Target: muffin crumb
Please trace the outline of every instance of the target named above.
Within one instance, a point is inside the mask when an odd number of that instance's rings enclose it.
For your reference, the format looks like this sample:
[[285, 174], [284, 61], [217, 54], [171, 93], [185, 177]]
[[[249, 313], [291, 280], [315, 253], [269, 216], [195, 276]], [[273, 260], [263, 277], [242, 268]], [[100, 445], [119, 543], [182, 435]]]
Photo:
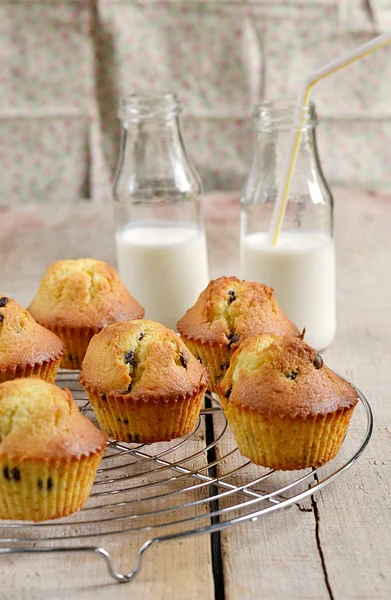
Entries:
[[[89, 496], [97, 468], [106, 447], [106, 437], [93, 425], [89, 419], [81, 414], [69, 390], [62, 389], [37, 378], [22, 378], [2, 383], [0, 387], [0, 471], [4, 475], [0, 481], [1, 495], [7, 494], [8, 502], [0, 505], [0, 519], [11, 519], [41, 521], [63, 517], [80, 509]], [[87, 467], [82, 478], [77, 476], [84, 464]]]
[[222, 374], [219, 366], [224, 364], [228, 367], [233, 354], [241, 342], [249, 337], [266, 332], [270, 332], [278, 335], [298, 337], [301, 333], [283, 312], [277, 303], [272, 289], [260, 283], [243, 281], [235, 277], [223, 277], [211, 281], [195, 303], [180, 320], [177, 325], [178, 330], [184, 342], [192, 353], [201, 359], [203, 364], [208, 368], [210, 375], [210, 388], [213, 392]]
[[255, 463], [272, 469], [295, 470], [318, 466], [334, 458], [342, 443], [352, 414], [358, 400], [356, 392], [352, 386], [329, 369], [315, 350], [299, 338], [278, 336], [270, 334], [263, 334], [244, 340], [233, 356], [223, 380], [216, 386], [220, 401], [241, 453]]
[[42, 325], [57, 334], [64, 341], [65, 351], [61, 366], [70, 369], [80, 369], [88, 345], [93, 336], [105, 327], [113, 323], [142, 318], [145, 311], [131, 295], [122, 282], [116, 270], [105, 262], [89, 258], [81, 258], [76, 260], [59, 260], [49, 266], [41, 280], [38, 291], [29, 308], [31, 315]]
[[[207, 371], [189, 351], [178, 336], [172, 330], [152, 321], [144, 320], [126, 322], [108, 326], [93, 338], [87, 351], [80, 376], [80, 380], [87, 393], [102, 428], [113, 438], [124, 442], [129, 441], [129, 434], [134, 442], [136, 438], [142, 443], [151, 443], [157, 441], [165, 441], [188, 434], [194, 426], [199, 413], [200, 405], [207, 383]], [[103, 393], [107, 399], [107, 404], [100, 401]], [[140, 326], [144, 334], [140, 340]]]
[[38, 324], [25, 309], [11, 298], [2, 295], [0, 299], [0, 383], [6, 381], [29, 376], [37, 376], [50, 382], [54, 381], [63, 353], [63, 345], [61, 341], [55, 334]]

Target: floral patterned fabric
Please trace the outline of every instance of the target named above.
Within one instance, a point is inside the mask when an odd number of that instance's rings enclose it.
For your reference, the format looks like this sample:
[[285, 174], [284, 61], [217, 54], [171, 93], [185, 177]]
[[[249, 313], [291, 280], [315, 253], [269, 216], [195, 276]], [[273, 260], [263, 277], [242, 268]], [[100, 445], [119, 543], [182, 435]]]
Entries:
[[[186, 145], [202, 176], [206, 189], [240, 189], [248, 172], [252, 153], [252, 135], [249, 117], [251, 106], [259, 100], [280, 97], [294, 97], [304, 76], [309, 72], [381, 32], [391, 28], [391, 11], [388, 0], [353, 2], [349, 0], [258, 0], [243, 2], [222, 0], [0, 0], [0, 204], [53, 200], [67, 203], [79, 198], [106, 199], [110, 194], [111, 180], [117, 157], [119, 128], [116, 113], [120, 92], [140, 88], [170, 88], [177, 92], [184, 105], [183, 124]], [[388, 148], [391, 131], [391, 45], [317, 85], [313, 94], [320, 118], [318, 134], [320, 155], [329, 182], [366, 187], [389, 187], [391, 183]]]

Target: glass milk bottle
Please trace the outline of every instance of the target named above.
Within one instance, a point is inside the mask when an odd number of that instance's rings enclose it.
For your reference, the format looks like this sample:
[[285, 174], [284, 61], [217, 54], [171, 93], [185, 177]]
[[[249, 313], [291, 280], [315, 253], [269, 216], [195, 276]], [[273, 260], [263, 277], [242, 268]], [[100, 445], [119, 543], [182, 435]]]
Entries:
[[175, 329], [177, 322], [194, 303], [209, 281], [206, 241], [202, 219], [199, 198], [202, 191], [202, 184], [186, 153], [183, 142], [179, 122], [180, 104], [176, 96], [170, 93], [144, 93], [127, 95], [121, 98], [119, 111], [122, 133], [120, 155], [114, 186], [114, 195], [116, 218], [116, 243], [119, 274], [129, 290], [145, 309], [145, 317]]
[[305, 340], [320, 351], [330, 345], [335, 335], [336, 321], [335, 259], [333, 233], [333, 199], [322, 171], [318, 157], [315, 134], [317, 119], [314, 106], [311, 102], [304, 111], [301, 141], [291, 182], [285, 216], [276, 247], [272, 247], [269, 235], [273, 210], [280, 184], [290, 138], [294, 130], [294, 104], [282, 101], [270, 101], [256, 106], [253, 112], [253, 121], [255, 132], [255, 148], [252, 167], [241, 198], [241, 274], [244, 279], [265, 283], [275, 289], [277, 301], [299, 329], [306, 328]]

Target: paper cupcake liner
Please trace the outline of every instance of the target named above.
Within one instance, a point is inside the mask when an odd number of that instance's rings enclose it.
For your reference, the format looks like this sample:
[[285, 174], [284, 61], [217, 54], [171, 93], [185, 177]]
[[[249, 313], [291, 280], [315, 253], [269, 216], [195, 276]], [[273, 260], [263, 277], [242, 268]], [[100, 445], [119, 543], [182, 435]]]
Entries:
[[64, 517], [80, 509], [89, 497], [97, 469], [103, 454], [103, 450], [91, 456], [60, 462], [19, 461], [5, 457], [0, 458], [0, 519], [42, 521]]
[[167, 441], [184, 436], [192, 431], [196, 424], [205, 390], [204, 387], [195, 394], [176, 399], [154, 401], [149, 399], [136, 401], [128, 396], [109, 394], [100, 394], [85, 387], [88, 396], [101, 428], [110, 437], [123, 442], [148, 443]]
[[232, 349], [227, 346], [217, 345], [209, 345], [198, 343], [181, 335], [181, 338], [190, 351], [196, 358], [201, 359], [203, 365], [208, 368], [210, 377], [208, 387], [211, 391], [216, 392], [216, 386], [224, 376], [228, 369], [231, 358], [236, 348]]
[[237, 406], [223, 398], [221, 399], [225, 414], [230, 425], [240, 452], [256, 464], [278, 470], [297, 470], [319, 466], [333, 459], [339, 451], [344, 438], [353, 412], [353, 408], [347, 408], [325, 415], [316, 415], [305, 418], [293, 418], [274, 415], [268, 416]]
[[22, 366], [15, 366], [4, 369], [0, 369], [0, 383], [20, 378], [33, 377], [38, 377], [50, 383], [54, 383], [60, 363], [62, 359], [62, 355], [59, 355], [57, 358], [32, 365]]
[[89, 343], [93, 336], [101, 331], [101, 328], [85, 327], [87, 328], [54, 327], [46, 323], [45, 326], [58, 336], [62, 341], [64, 345], [64, 352], [60, 366], [65, 369], [76, 370], [80, 370]]

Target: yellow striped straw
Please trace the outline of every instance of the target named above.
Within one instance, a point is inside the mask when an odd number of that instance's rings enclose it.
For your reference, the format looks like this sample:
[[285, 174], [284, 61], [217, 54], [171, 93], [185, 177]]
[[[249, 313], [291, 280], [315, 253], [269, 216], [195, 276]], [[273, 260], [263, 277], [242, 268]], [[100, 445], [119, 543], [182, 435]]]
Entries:
[[327, 64], [318, 70], [309, 75], [305, 80], [297, 99], [296, 108], [299, 115], [297, 131], [293, 132], [284, 167], [282, 181], [278, 194], [272, 217], [269, 235], [269, 242], [274, 248], [277, 244], [278, 238], [283, 223], [291, 181], [298, 151], [300, 144], [302, 131], [301, 131], [305, 116], [305, 110], [308, 103], [310, 94], [313, 87], [316, 83], [343, 68], [381, 48], [391, 43], [391, 31], [382, 34], [365, 43], [346, 55], [338, 59]]

